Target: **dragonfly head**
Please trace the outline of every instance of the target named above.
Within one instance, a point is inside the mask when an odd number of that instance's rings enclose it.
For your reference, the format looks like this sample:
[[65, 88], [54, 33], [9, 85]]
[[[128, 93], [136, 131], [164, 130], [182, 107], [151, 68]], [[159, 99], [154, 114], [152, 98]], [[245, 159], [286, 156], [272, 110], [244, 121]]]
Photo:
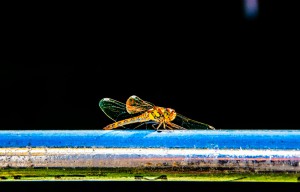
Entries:
[[168, 108], [166, 108], [166, 114], [168, 117], [169, 121], [173, 121], [176, 117], [176, 113], [174, 109]]

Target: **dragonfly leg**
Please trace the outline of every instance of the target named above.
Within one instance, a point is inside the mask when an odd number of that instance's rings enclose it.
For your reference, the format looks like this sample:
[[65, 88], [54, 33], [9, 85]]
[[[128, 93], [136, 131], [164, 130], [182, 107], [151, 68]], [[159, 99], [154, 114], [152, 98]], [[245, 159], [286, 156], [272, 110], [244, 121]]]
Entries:
[[158, 130], [160, 126], [161, 126], [163, 122], [159, 123], [159, 125], [155, 128], [153, 123], [152, 127], [157, 130]]
[[157, 130], [159, 126], [159, 124], [156, 128], [155, 125], [157, 124], [152, 124], [153, 129]]
[[166, 123], [172, 128], [181, 129], [185, 130], [186, 128], [180, 126], [176, 124], [170, 122]]
[[157, 129], [155, 128], [154, 128], [154, 124], [158, 124], [154, 121], [148, 121], [144, 123], [146, 126], [146, 130], [148, 130], [149, 126], [148, 128], [148, 124], [151, 124], [154, 129]]
[[142, 123], [133, 128], [134, 129], [135, 129], [145, 124], [146, 123]]
[[174, 129], [170, 126], [166, 125], [166, 126], [168, 129], [172, 130]]
[[157, 130], [156, 129], [154, 125], [153, 123], [152, 125], [153, 129]]

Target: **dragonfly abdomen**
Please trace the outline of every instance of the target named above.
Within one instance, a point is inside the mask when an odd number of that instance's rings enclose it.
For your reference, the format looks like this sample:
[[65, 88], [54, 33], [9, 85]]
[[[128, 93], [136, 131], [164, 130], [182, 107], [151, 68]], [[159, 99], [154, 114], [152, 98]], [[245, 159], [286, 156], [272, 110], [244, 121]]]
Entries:
[[141, 122], [145, 122], [150, 120], [147, 114], [146, 113], [142, 114], [138, 116], [122, 120], [116, 122], [108, 125], [102, 129], [108, 130], [117, 128], [121, 126], [123, 126], [129, 124]]

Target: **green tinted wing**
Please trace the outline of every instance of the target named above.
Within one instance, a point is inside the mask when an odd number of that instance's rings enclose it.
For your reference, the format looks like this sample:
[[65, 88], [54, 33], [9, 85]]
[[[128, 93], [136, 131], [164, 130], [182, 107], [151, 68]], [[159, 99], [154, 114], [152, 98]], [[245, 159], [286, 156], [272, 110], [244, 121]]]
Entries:
[[187, 129], [215, 129], [214, 127], [207, 124], [190, 119], [182, 115], [177, 113], [176, 116], [176, 118], [171, 122], [174, 123]]
[[117, 121], [128, 118], [133, 117], [133, 115], [129, 114], [126, 109], [126, 105], [125, 104], [115, 100], [108, 98], [104, 98], [100, 100], [99, 105], [99, 106], [104, 113], [111, 119], [115, 121]]

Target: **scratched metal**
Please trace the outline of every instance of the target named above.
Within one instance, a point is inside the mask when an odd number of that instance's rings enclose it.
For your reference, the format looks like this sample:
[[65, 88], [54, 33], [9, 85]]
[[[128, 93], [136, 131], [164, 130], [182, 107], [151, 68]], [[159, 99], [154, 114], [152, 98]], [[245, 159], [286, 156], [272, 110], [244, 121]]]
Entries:
[[300, 172], [300, 131], [296, 130], [274, 130], [270, 131], [258, 130], [210, 130], [178, 131], [166, 131], [160, 132], [135, 130], [137, 131], [85, 131], [0, 131], [0, 167], [103, 167], [110, 167], [114, 168], [123, 167], [142, 168], [147, 167], [158, 168], [173, 168], [178, 167], [193, 168], [226, 169], [242, 171], [279, 171]]
[[300, 151], [288, 150], [235, 150], [201, 149], [166, 149], [160, 148], [154, 149], [136, 148], [132, 149], [122, 148], [39, 148], [0, 148], [0, 167], [162, 167], [169, 168], [173, 167], [226, 168], [234, 168], [257, 171], [300, 171]]

